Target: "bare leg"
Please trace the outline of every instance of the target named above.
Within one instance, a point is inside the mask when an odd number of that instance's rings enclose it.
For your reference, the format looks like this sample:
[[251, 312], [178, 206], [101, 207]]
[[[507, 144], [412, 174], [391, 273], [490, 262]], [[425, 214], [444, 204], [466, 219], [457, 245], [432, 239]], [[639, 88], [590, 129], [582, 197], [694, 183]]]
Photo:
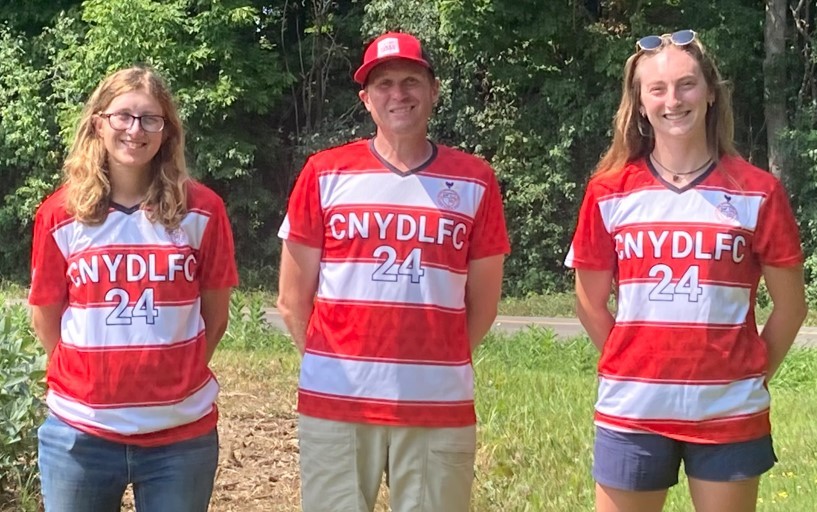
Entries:
[[651, 491], [626, 491], [605, 486], [596, 483], [596, 512], [661, 512], [667, 495], [667, 490]]
[[696, 512], [752, 512], [756, 511], [759, 477], [732, 482], [715, 482], [689, 478], [690, 491]]

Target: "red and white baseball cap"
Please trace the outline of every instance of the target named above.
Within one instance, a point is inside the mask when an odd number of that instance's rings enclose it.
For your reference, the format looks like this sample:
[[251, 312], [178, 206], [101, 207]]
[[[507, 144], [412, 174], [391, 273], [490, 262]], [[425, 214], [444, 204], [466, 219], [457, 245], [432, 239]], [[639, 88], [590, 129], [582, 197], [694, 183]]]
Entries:
[[416, 62], [424, 66], [433, 72], [433, 69], [426, 54], [423, 50], [420, 41], [412, 35], [405, 33], [390, 32], [377, 37], [367, 48], [364, 55], [363, 63], [354, 74], [354, 80], [361, 85], [365, 84], [369, 73], [377, 65], [392, 59], [404, 59]]

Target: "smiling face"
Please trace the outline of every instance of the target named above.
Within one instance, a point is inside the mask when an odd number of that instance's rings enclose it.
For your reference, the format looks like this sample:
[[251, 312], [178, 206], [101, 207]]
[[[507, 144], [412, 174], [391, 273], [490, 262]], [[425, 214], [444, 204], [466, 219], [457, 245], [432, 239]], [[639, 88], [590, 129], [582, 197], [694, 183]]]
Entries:
[[[135, 120], [127, 130], [116, 130], [112, 128], [108, 120], [96, 115], [94, 122], [96, 132], [103, 142], [107, 153], [107, 159], [108, 169], [112, 172], [124, 171], [131, 172], [147, 173], [150, 169], [150, 163], [161, 147], [163, 139], [162, 132], [153, 133], [145, 132], [142, 128], [141, 123]], [[102, 112], [107, 114], [118, 113], [127, 113], [135, 116], [150, 115], [157, 115], [162, 116], [163, 112], [159, 101], [150, 94], [141, 90], [136, 90], [116, 96]]]
[[640, 102], [640, 113], [645, 116], [654, 129], [656, 140], [663, 137], [692, 139], [706, 136], [706, 116], [708, 104], [714, 101], [714, 95], [707, 84], [698, 63], [691, 54], [678, 47], [670, 45], [660, 51], [642, 58], [638, 63], [636, 71], [636, 78], [639, 82]]
[[379, 132], [391, 137], [426, 137], [428, 123], [433, 107], [439, 96], [439, 82], [432, 77], [428, 69], [420, 64], [403, 59], [395, 59], [379, 65], [370, 72], [366, 87], [360, 91], [359, 96], [365, 107], [370, 112]]

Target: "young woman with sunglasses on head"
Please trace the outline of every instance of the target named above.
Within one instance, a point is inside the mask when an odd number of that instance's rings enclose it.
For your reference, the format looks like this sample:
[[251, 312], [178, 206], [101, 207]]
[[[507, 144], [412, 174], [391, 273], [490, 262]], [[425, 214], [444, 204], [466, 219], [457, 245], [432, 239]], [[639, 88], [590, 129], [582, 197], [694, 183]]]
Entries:
[[[743, 512], [755, 510], [759, 477], [776, 462], [770, 435], [768, 383], [790, 347], [806, 313], [800, 240], [785, 191], [777, 179], [739, 158], [733, 144], [733, 120], [729, 92], [716, 67], [693, 31], [685, 30], [669, 35], [643, 37], [624, 67], [623, 95], [614, 122], [614, 140], [588, 185], [566, 264], [576, 269], [577, 313], [594, 344], [601, 350], [593, 472], [596, 483], [596, 510], [602, 512], [649, 512], [662, 510], [668, 488], [677, 483], [680, 464], [683, 460], [694, 505], [698, 512]], [[759, 277], [763, 276], [775, 306], [760, 335], [753, 312]], [[606, 306], [614, 283], [618, 306], [615, 319]]]
[[39, 430], [39, 464], [46, 512], [119, 512], [125, 487], [132, 483], [137, 510], [152, 512], [204, 512], [208, 507], [218, 459], [217, 412], [215, 401], [219, 387], [207, 364], [227, 326], [230, 289], [237, 284], [231, 229], [222, 200], [214, 192], [189, 178], [185, 163], [183, 128], [168, 88], [157, 74], [148, 68], [134, 67], [116, 72], [102, 81], [85, 105], [64, 170], [64, 184], [39, 207], [35, 221], [30, 299], [33, 327], [48, 355], [47, 379], [49, 416]]

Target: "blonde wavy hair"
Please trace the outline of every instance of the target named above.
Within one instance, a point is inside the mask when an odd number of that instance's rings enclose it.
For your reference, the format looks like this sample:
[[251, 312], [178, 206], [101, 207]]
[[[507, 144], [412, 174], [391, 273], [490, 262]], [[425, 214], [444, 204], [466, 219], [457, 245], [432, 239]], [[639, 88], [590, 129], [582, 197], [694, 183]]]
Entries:
[[107, 152], [102, 139], [97, 135], [94, 123], [97, 115], [105, 110], [116, 97], [129, 92], [142, 91], [154, 97], [161, 106], [165, 123], [162, 133], [162, 144], [151, 162], [152, 180], [145, 198], [141, 205], [149, 219], [171, 229], [177, 227], [187, 212], [186, 197], [186, 183], [189, 179], [184, 153], [184, 135], [181, 121], [170, 91], [163, 79], [153, 69], [137, 66], [117, 71], [104, 79], [93, 92], [85, 105], [76, 130], [74, 141], [63, 166], [64, 180], [67, 189], [66, 208], [80, 222], [91, 225], [101, 224], [106, 219], [110, 206], [111, 186], [107, 166]]
[[[640, 84], [637, 71], [638, 62], [645, 56], [654, 55], [673, 43], [664, 36], [661, 46], [654, 50], [639, 50], [628, 58], [625, 64], [621, 100], [613, 122], [614, 132], [612, 143], [600, 161], [595, 172], [602, 173], [621, 170], [628, 163], [648, 155], [653, 149], [655, 142], [652, 128], [645, 118], [642, 122], [639, 110], [641, 105], [640, 94]], [[715, 63], [696, 35], [692, 42], [683, 46], [675, 46], [691, 55], [697, 62], [708, 87], [714, 95], [714, 101], [707, 111], [705, 120], [707, 143], [710, 153], [716, 161], [725, 155], [738, 155], [734, 145], [734, 123], [730, 89], [727, 82], [723, 80]]]

